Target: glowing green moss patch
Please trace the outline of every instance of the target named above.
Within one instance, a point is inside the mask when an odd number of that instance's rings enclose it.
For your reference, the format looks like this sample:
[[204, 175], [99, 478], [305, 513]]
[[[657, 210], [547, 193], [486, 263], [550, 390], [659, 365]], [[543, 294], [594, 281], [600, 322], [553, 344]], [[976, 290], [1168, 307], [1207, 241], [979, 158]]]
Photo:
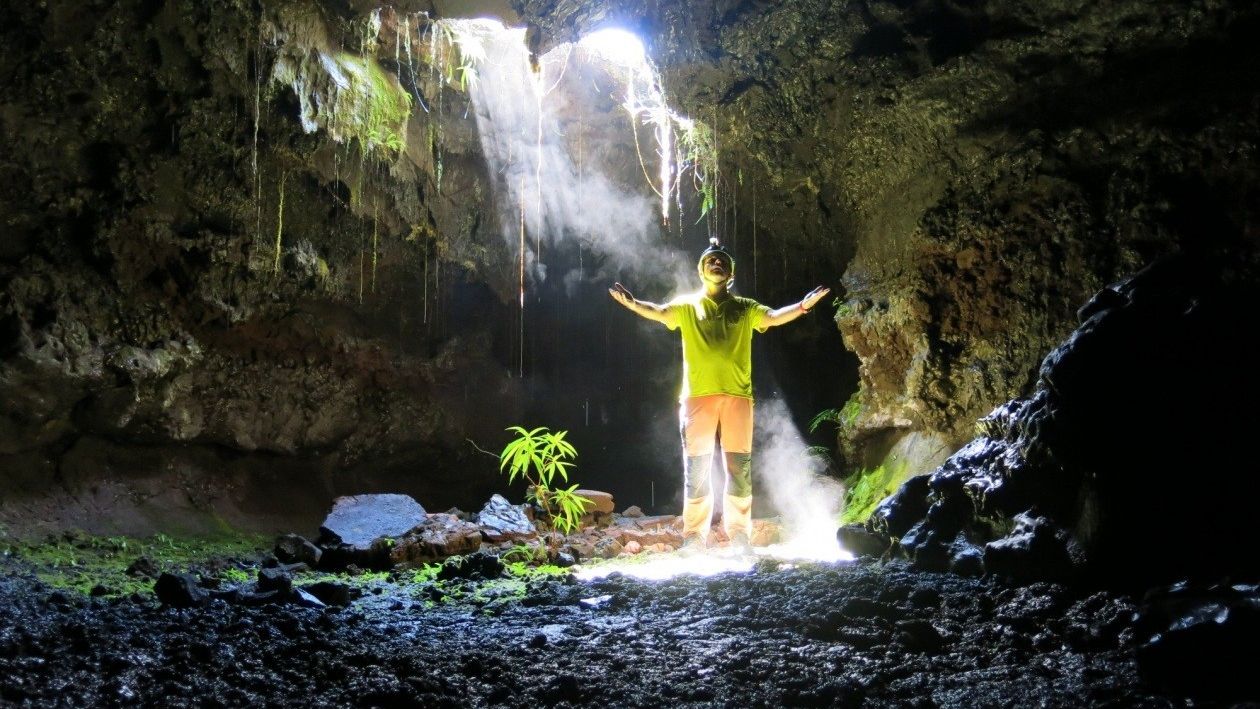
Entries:
[[193, 564], [217, 571], [229, 581], [244, 577], [252, 579], [252, 575], [238, 568], [241, 560], [257, 558], [271, 547], [270, 537], [248, 535], [213, 538], [182, 539], [160, 534], [145, 538], [118, 537], [99, 537], [69, 533], [43, 543], [11, 543], [6, 549], [10, 564], [0, 568], [0, 572], [30, 573], [51, 587], [88, 594], [95, 589], [98, 594], [109, 596], [152, 593], [154, 578], [141, 574], [128, 574], [127, 569], [141, 558], [149, 560], [154, 571], [186, 572]]
[[860, 470], [854, 473], [844, 481], [845, 489], [844, 499], [845, 503], [840, 521], [842, 525], [865, 522], [880, 503], [898, 489], [908, 476], [908, 466], [904, 464], [882, 465], [870, 470]]
[[406, 148], [406, 130], [411, 111], [412, 97], [401, 85], [393, 74], [385, 70], [375, 59], [343, 51], [324, 51], [313, 49], [298, 62], [283, 57], [276, 62], [274, 80], [291, 87], [299, 100], [301, 111], [300, 117], [304, 130], [310, 133], [322, 128], [328, 131], [336, 141], [346, 143], [357, 140], [364, 154], [383, 151], [396, 154]]

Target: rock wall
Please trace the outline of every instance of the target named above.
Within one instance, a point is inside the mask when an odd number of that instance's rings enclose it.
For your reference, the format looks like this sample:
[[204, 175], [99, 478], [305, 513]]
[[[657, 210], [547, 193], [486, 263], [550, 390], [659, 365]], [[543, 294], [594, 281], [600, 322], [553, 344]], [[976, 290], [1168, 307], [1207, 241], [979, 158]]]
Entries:
[[[484, 498], [494, 473], [465, 440], [493, 440], [501, 427], [484, 410], [519, 419], [526, 406], [551, 407], [589, 426], [595, 409], [610, 461], [627, 447], [659, 452], [660, 407], [616, 393], [669, 390], [655, 366], [673, 353], [591, 315], [577, 336], [557, 326], [569, 317], [559, 293], [539, 311], [555, 322], [531, 333], [531, 370], [557, 374], [523, 384], [508, 375], [527, 338], [517, 326], [515, 261], [500, 234], [467, 104], [447, 69], [416, 64], [419, 46], [400, 45], [399, 15], [365, 3], [56, 2], [0, 8], [0, 137], [0, 285], [0, 511], [50, 492], [71, 498], [72, 518], [151, 509], [176, 474], [181, 492], [157, 507], [246, 517], [261, 492], [318, 481], [318, 500], [388, 485], [433, 505]], [[639, 31], [662, 70], [673, 106], [716, 127], [721, 164], [716, 207], [705, 223], [740, 254], [740, 284], [767, 303], [791, 303], [816, 282], [838, 287], [834, 316], [850, 353], [827, 349], [826, 322], [787, 328], [768, 356], [789, 401], [838, 407], [855, 392], [841, 435], [848, 468], [873, 465], [913, 448], [919, 473], [969, 438], [975, 418], [1032, 388], [1041, 357], [1073, 328], [1073, 313], [1091, 292], [1161, 256], [1255, 236], [1258, 122], [1254, 7], [1244, 2], [1023, 2], [729, 3], [521, 0], [514, 3], [538, 52], [612, 22]], [[602, 339], [603, 352], [587, 352], [578, 373], [559, 366], [574, 341]], [[397, 109], [408, 100], [425, 104], [403, 121]], [[26, 506], [6, 519], [30, 519], [45, 508]], [[616, 433], [645, 432], [618, 448]], [[631, 371], [614, 386], [604, 371]]]
[[[293, 3], [265, 6], [228, 1], [16, 4], [0, 10], [0, 71], [6, 90], [0, 113], [0, 214], [5, 215], [0, 256], [0, 512], [11, 528], [43, 524], [140, 531], [264, 520], [317, 519], [334, 495], [388, 487], [408, 491], [435, 506], [483, 498], [493, 486], [494, 465], [479, 465], [465, 439], [487, 434], [481, 410], [519, 411], [521, 399], [495, 356], [497, 321], [506, 309], [488, 272], [502, 245], [494, 231], [478, 227], [482, 169], [472, 132], [439, 113], [463, 111], [458, 94], [435, 72], [421, 70], [411, 91], [435, 100], [432, 112], [410, 119], [371, 103], [391, 94], [404, 109], [410, 97], [356, 38], [363, 20]], [[368, 87], [338, 85], [358, 70]]]
[[[999, 403], [1032, 389], [1039, 361], [1074, 325], [1073, 313], [1093, 292], [1163, 255], [1254, 230], [1257, 116], [1256, 50], [1250, 38], [1260, 23], [1253, 5], [1241, 2], [949, 2], [938, 0], [850, 3], [800, 1], [785, 3], [584, 3], [526, 0], [521, 13], [557, 37], [620, 22], [643, 33], [682, 109], [717, 122], [729, 203], [738, 203], [737, 229], [748, 230], [755, 202], [762, 248], [811, 253], [813, 263], [784, 259], [785, 282], [806, 280], [819, 270], [845, 274], [835, 315], [846, 345], [860, 360], [859, 416], [841, 433], [856, 465], [874, 465], [911, 431], [931, 436], [947, 451], [970, 439], [974, 421]], [[932, 457], [917, 462], [921, 473], [942, 461]]]

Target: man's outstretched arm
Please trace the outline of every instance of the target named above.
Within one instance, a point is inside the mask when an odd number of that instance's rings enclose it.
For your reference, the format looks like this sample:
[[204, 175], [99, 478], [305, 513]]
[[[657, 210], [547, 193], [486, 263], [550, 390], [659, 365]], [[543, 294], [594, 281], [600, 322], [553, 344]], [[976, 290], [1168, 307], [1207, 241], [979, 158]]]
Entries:
[[636, 300], [628, 290], [621, 283], [615, 283], [609, 292], [613, 299], [633, 312], [647, 319], [659, 322], [669, 327], [674, 327], [674, 318], [670, 311], [668, 306], [651, 302]]
[[821, 286], [812, 290], [799, 302], [778, 309], [772, 310], [764, 316], [762, 323], [766, 328], [785, 324], [792, 321], [805, 314], [830, 292], [830, 289]]

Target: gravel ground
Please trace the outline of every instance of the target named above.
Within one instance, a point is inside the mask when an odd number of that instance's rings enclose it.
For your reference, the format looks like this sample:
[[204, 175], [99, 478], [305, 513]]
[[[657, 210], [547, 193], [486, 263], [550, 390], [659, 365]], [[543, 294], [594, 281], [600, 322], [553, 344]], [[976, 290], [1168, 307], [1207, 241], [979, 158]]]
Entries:
[[591, 582], [568, 578], [530, 581], [522, 598], [482, 582], [456, 581], [442, 601], [436, 587], [381, 581], [347, 608], [309, 609], [291, 605], [243, 607], [216, 601], [201, 609], [161, 608], [150, 595], [100, 599], [54, 590], [19, 572], [0, 579], [0, 703], [21, 706], [157, 705], [465, 706], [604, 705], [846, 706], [895, 705], [991, 706], [1172, 705], [1179, 703], [1143, 689], [1132, 657], [1134, 601], [1120, 594], [1079, 592], [1051, 584], [1008, 586], [994, 581], [915, 572], [894, 564], [812, 565], [789, 569], [762, 562], [752, 573], [646, 581], [615, 575]]

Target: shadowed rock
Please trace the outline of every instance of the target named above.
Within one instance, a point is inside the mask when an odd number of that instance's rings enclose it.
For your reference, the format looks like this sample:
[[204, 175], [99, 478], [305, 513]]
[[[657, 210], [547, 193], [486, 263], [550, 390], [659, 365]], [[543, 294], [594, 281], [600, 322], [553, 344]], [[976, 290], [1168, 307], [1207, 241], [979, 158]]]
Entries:
[[984, 546], [984, 569], [1023, 579], [1060, 579], [1079, 574], [1135, 581], [1257, 572], [1260, 560], [1245, 542], [1255, 539], [1251, 490], [1255, 490], [1252, 437], [1260, 424], [1260, 408], [1250, 404], [1260, 398], [1259, 350], [1236, 336], [1260, 328], [1255, 305], [1260, 295], [1249, 270], [1226, 256], [1187, 256], [1158, 263], [1094, 296], [1080, 311], [1081, 326], [1044, 359], [1037, 388], [1030, 396], [1001, 405], [980, 422], [980, 436], [959, 450], [929, 476], [913, 479], [877, 508], [867, 527], [898, 540], [900, 549], [922, 569], [958, 568], [976, 573], [973, 548]]
[[162, 573], [154, 585], [154, 591], [160, 602], [166, 605], [180, 608], [205, 606], [209, 599], [209, 594], [206, 589], [200, 587], [195, 577], [189, 574], [182, 574]]

